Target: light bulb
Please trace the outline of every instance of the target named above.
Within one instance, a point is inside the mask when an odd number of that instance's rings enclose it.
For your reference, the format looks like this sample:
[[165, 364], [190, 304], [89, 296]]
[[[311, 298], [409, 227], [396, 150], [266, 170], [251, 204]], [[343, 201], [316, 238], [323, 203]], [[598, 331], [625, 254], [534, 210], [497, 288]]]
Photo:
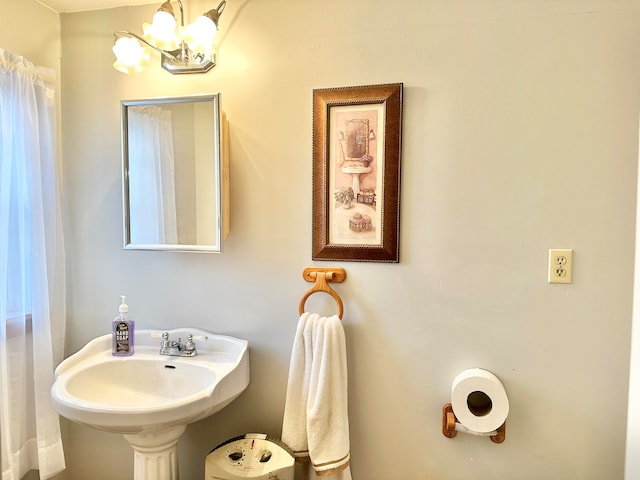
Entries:
[[175, 31], [176, 25], [176, 19], [172, 13], [162, 10], [158, 10], [154, 15], [152, 24], [146, 23], [142, 25], [145, 40], [149, 41], [153, 45], [163, 50], [175, 50], [178, 46], [179, 40]]
[[113, 65], [115, 69], [127, 74], [136, 73], [141, 72], [150, 58], [149, 52], [144, 48], [140, 44], [136, 38], [122, 37], [117, 40], [112, 49], [116, 57], [116, 60]]
[[154, 15], [153, 20], [153, 26], [161, 31], [173, 31], [176, 25], [176, 21], [175, 16], [171, 13], [162, 10], [158, 10]]
[[201, 16], [196, 19], [194, 23], [190, 24], [186, 27], [185, 42], [189, 45], [190, 49], [198, 53], [209, 54], [213, 48], [214, 38], [217, 32], [217, 28], [214, 22], [209, 18], [205, 16]]

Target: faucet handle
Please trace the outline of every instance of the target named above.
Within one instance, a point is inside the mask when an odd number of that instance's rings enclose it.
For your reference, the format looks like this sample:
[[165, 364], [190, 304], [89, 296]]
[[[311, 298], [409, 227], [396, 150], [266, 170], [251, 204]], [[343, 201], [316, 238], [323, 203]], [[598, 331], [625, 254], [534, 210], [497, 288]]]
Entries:
[[193, 337], [192, 333], [187, 335], [187, 340], [184, 346], [185, 346], [185, 350], [188, 352], [192, 352], [196, 350], [196, 346], [194, 340], [193, 342]]
[[206, 341], [208, 340], [208, 336], [204, 335], [195, 335], [189, 334], [188, 337], [188, 339], [190, 339], [202, 341]]
[[150, 332], [150, 334], [151, 338], [162, 338], [162, 342], [160, 344], [161, 353], [165, 349], [166, 351], [169, 347], [169, 336], [168, 332], [162, 332], [162, 333], [155, 331]]
[[153, 338], [159, 338], [168, 339], [169, 335], [168, 332], [162, 332], [162, 333], [158, 331], [151, 331], [149, 335]]

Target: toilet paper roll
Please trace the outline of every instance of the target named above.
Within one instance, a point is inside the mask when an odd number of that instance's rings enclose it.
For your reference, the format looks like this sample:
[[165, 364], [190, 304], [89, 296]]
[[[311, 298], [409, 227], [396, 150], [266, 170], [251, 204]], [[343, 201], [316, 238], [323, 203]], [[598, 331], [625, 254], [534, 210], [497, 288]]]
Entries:
[[478, 368], [463, 370], [452, 382], [451, 401], [453, 411], [459, 422], [468, 429], [475, 432], [482, 433], [494, 431], [504, 423], [509, 413], [509, 404], [505, 389], [499, 379], [489, 371]]

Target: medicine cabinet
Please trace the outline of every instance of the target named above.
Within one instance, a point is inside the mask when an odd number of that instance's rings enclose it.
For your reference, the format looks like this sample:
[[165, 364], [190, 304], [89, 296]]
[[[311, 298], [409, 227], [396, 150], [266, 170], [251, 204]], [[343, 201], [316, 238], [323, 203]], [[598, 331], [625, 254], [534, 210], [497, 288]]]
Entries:
[[123, 100], [121, 106], [124, 249], [182, 251], [222, 252], [222, 242], [228, 231], [228, 146], [226, 120], [220, 108], [220, 93], [204, 95], [133, 100]]

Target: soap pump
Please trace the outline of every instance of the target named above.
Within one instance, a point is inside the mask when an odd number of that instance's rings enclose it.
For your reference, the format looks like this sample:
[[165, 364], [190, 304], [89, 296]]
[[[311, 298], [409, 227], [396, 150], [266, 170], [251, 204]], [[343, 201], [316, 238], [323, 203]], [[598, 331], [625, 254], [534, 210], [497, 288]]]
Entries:
[[115, 356], [129, 356], [134, 354], [134, 321], [128, 318], [128, 306], [126, 303], [126, 296], [121, 295], [121, 303], [119, 307], [119, 315], [112, 321], [112, 354]]

